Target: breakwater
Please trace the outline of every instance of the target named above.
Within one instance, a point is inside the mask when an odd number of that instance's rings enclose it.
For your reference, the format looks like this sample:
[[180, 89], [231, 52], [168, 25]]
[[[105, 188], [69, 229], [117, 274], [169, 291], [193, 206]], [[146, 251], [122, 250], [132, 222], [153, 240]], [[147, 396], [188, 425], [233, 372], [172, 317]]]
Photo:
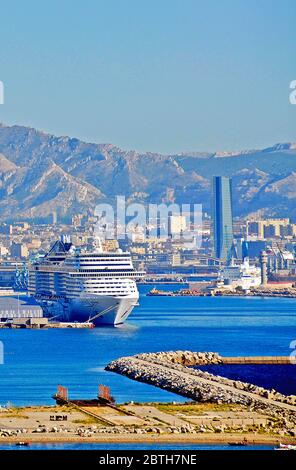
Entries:
[[133, 357], [149, 362], [159, 362], [178, 364], [189, 366], [219, 364], [223, 364], [223, 359], [218, 353], [214, 352], [205, 352], [183, 351], [165, 351], [167, 352], [146, 353], [138, 354]]
[[187, 366], [195, 366], [223, 364], [291, 364], [291, 358], [288, 356], [242, 356], [228, 357], [222, 356], [215, 352], [204, 352], [182, 351], [166, 351], [168, 352], [147, 353], [139, 354], [134, 357], [145, 360], [149, 362], [154, 361], [162, 361], [180, 364]]
[[249, 383], [229, 379], [188, 367], [188, 365], [223, 364], [223, 359], [219, 354], [209, 352], [205, 353], [186, 351], [166, 352], [142, 354], [120, 358], [107, 365], [106, 370], [115, 372], [137, 381], [146, 383], [200, 402], [239, 404], [263, 411], [276, 418], [287, 419], [296, 425], [296, 395], [286, 396], [274, 390], [268, 390]]

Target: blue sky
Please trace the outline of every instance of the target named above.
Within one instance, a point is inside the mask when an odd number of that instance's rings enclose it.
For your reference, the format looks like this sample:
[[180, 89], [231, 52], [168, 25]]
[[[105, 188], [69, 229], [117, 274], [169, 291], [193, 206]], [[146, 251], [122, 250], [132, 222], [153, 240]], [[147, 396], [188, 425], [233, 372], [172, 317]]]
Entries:
[[1, 1], [0, 52], [0, 77], [5, 87], [5, 104], [0, 106], [0, 121], [9, 124], [29, 125], [59, 135], [69, 135], [95, 142], [110, 142], [123, 148], [143, 151], [176, 152], [197, 150], [231, 150], [268, 146], [276, 142], [295, 141], [296, 107], [289, 103], [289, 83], [296, 78], [296, 0], [90, 0], [13, 1]]

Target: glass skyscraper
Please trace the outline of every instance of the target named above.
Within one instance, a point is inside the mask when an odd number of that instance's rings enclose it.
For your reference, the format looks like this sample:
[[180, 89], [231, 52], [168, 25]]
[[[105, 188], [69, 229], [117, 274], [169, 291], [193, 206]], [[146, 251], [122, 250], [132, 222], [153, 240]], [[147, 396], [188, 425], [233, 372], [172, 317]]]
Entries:
[[231, 258], [233, 239], [232, 207], [232, 192], [231, 181], [228, 177], [220, 176], [215, 176], [213, 179], [213, 218], [214, 240], [214, 248], [216, 257], [229, 262]]

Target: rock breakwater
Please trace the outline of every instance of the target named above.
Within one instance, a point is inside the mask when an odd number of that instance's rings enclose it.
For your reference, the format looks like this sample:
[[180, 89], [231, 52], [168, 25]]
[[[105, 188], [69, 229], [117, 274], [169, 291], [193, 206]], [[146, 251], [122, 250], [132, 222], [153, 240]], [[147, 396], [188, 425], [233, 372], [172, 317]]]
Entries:
[[273, 390], [268, 390], [249, 383], [229, 379], [188, 367], [188, 365], [198, 365], [222, 363], [222, 358], [216, 353], [202, 353], [186, 351], [166, 352], [142, 354], [117, 359], [109, 364], [106, 369], [126, 376], [134, 380], [146, 383], [183, 396], [199, 402], [204, 402], [234, 404], [241, 404], [250, 408], [267, 412], [270, 416], [286, 418], [296, 424], [296, 396], [285, 396]]
[[158, 361], [162, 362], [167, 363], [179, 364], [187, 366], [218, 364], [222, 363], [222, 357], [218, 353], [214, 352], [196, 352], [190, 351], [184, 350], [186, 351], [173, 351], [150, 353], [144, 353], [133, 356], [151, 363]]

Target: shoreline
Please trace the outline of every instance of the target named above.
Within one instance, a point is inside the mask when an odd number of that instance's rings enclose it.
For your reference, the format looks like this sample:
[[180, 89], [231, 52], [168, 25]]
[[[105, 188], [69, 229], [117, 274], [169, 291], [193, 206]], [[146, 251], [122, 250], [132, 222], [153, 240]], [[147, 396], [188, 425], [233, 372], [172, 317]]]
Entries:
[[230, 443], [240, 443], [244, 441], [246, 445], [272, 445], [277, 446], [281, 443], [296, 445], [296, 431], [295, 426], [284, 425], [273, 418], [261, 411], [251, 411], [243, 405], [228, 405], [207, 403], [169, 404], [129, 404], [116, 406], [102, 405], [77, 405], [69, 404], [28, 408], [15, 408], [0, 415], [0, 450], [2, 445], [23, 443], [28, 445], [33, 444], [68, 444], [72, 443], [109, 444], [119, 445], [124, 443], [153, 445], [162, 443], [168, 445], [226, 445]]
[[151, 444], [155, 443], [178, 444], [207, 444], [212, 445], [233, 443], [242, 441], [242, 439], [247, 439], [246, 446], [251, 445], [278, 445], [280, 442], [286, 444], [296, 444], [296, 438], [291, 437], [287, 437], [250, 434], [234, 433], [213, 436], [211, 433], [204, 433], [199, 435], [172, 435], [168, 434], [138, 435], [120, 435], [88, 437], [83, 437], [75, 435], [71, 436], [38, 436], [30, 434], [22, 436], [22, 440], [16, 437], [0, 438], [0, 450], [2, 445], [9, 444], [15, 444], [19, 442], [40, 443], [128, 443], [147, 443]]

